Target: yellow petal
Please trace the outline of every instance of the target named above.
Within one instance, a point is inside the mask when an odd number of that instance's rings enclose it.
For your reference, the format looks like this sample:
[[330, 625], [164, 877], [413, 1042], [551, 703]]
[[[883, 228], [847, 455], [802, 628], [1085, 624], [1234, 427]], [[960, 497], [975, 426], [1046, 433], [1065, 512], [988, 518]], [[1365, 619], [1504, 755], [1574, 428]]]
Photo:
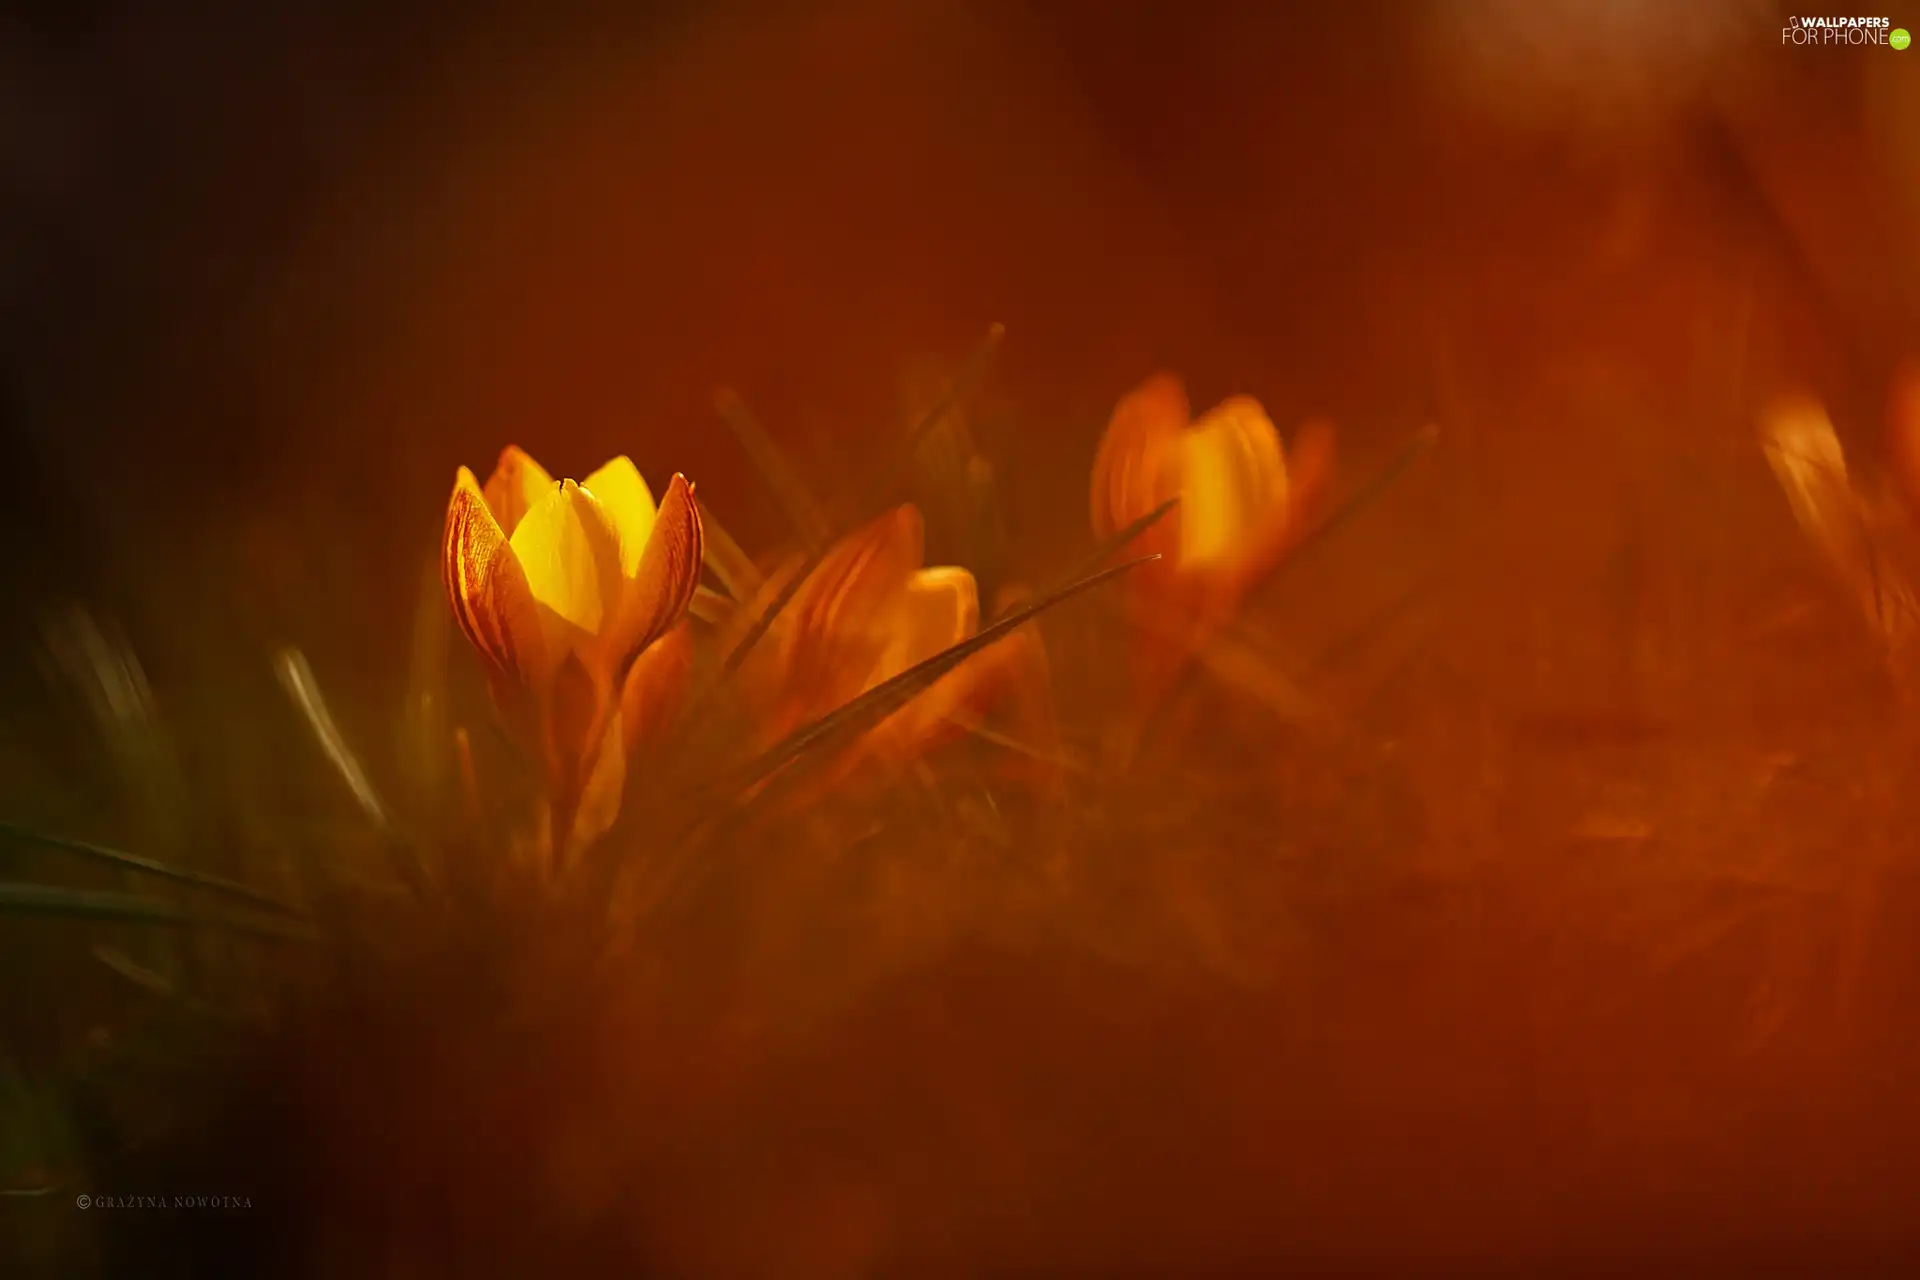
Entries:
[[512, 536], [527, 513], [554, 485], [553, 479], [535, 460], [516, 445], [509, 445], [501, 454], [484, 487], [484, 497], [506, 536]]
[[1205, 566], [1218, 564], [1249, 553], [1249, 542], [1274, 514], [1284, 510], [1287, 499], [1287, 472], [1279, 434], [1259, 404], [1248, 397], [1232, 397], [1207, 414], [1187, 432], [1181, 443], [1180, 557], [1183, 565]]
[[529, 510], [510, 540], [513, 549], [525, 571], [530, 590], [549, 621], [549, 641], [577, 648], [582, 639], [600, 636], [621, 596], [620, 545], [611, 517], [591, 495], [569, 480], [553, 487]]
[[628, 457], [623, 455], [613, 459], [587, 477], [582, 484], [600, 503], [610, 516], [620, 537], [622, 570], [627, 577], [634, 577], [656, 520], [656, 506], [650, 490], [638, 470]]
[[442, 546], [442, 574], [450, 605], [461, 630], [483, 659], [496, 686], [528, 684], [548, 663], [539, 611], [525, 571], [491, 511], [470, 469], [461, 467], [450, 499]]
[[[971, 635], [978, 627], [977, 589], [971, 574], [961, 568], [939, 567], [916, 572], [892, 605], [888, 645], [867, 682], [868, 688], [890, 679]], [[917, 758], [940, 742], [958, 733], [969, 720], [981, 668], [972, 660], [947, 674], [870, 730], [854, 753], [855, 758], [874, 758], [897, 763]]]
[[693, 645], [691, 628], [684, 619], [648, 647], [630, 666], [623, 688], [619, 707], [624, 746], [630, 756], [647, 746], [656, 744], [670, 734], [683, 710], [693, 671]]
[[692, 485], [678, 472], [671, 479], [632, 577], [623, 579], [619, 618], [607, 637], [607, 657], [615, 677], [624, 675], [627, 664], [682, 619], [698, 586], [703, 562], [703, 535], [700, 514]]
[[[1091, 493], [1092, 527], [1097, 538], [1108, 538], [1179, 493], [1179, 446], [1189, 420], [1189, 404], [1179, 380], [1165, 373], [1153, 376], [1119, 402], [1106, 430], [1094, 462]], [[1172, 549], [1166, 532], [1173, 521], [1165, 521], [1142, 537], [1141, 551]]]
[[893, 608], [891, 634], [886, 654], [873, 682], [887, 679], [967, 638], [978, 629], [979, 616], [977, 586], [973, 577], [966, 569], [945, 566], [921, 570], [911, 575]]
[[[878, 665], [867, 681], [868, 688], [890, 679], [967, 638], [978, 629], [978, 600], [976, 582], [965, 569], [939, 566], [915, 573], [893, 605], [889, 640]], [[977, 672], [965, 663], [925, 690], [876, 728], [868, 745], [902, 756], [919, 754], [938, 736], [949, 716], [958, 716], [970, 702], [970, 694]]]

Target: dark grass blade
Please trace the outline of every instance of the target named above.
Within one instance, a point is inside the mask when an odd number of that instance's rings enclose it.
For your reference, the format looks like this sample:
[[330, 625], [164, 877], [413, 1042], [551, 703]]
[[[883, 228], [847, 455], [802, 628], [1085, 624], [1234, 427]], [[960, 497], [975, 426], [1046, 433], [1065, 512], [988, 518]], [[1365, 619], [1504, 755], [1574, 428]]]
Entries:
[[723, 784], [726, 789], [741, 793], [787, 765], [837, 740], [864, 731], [901, 707], [978, 652], [1000, 640], [1045, 611], [1158, 557], [1149, 555], [1085, 577], [1052, 592], [870, 690], [796, 732], [754, 760]]
[[1149, 529], [1163, 519], [1179, 505], [1180, 499], [1176, 495], [1130, 523], [1107, 539], [1079, 565], [1069, 580], [1076, 580], [1098, 571], [1106, 562]]
[[297, 921], [265, 915], [250, 916], [200, 912], [130, 894], [19, 883], [0, 883], [0, 913], [9, 913], [152, 924], [191, 928], [207, 927], [281, 938], [312, 940], [321, 937], [317, 929]]
[[1330, 513], [1306, 532], [1287, 557], [1289, 563], [1299, 556], [1301, 552], [1335, 530], [1386, 493], [1410, 468], [1413, 464], [1437, 443], [1440, 433], [1439, 426], [1430, 424], [1419, 431], [1386, 465], [1359, 488], [1351, 493]]
[[[1440, 432], [1438, 425], [1428, 425], [1415, 434], [1384, 467], [1337, 505], [1334, 510], [1310, 529], [1259, 587], [1263, 591], [1309, 548], [1381, 497], [1427, 452], [1437, 443]], [[1177, 703], [1190, 694], [1205, 664], [1187, 662], [1149, 718], [1144, 734], [1151, 735], [1159, 725], [1163, 725]]]
[[714, 409], [732, 431], [787, 516], [806, 551], [812, 553], [822, 550], [828, 540], [828, 521], [821, 508], [786, 456], [738, 394], [730, 388], [722, 388], [714, 396]]
[[30, 830], [7, 822], [0, 822], [0, 838], [23, 844], [34, 845], [99, 861], [123, 870], [153, 875], [246, 901], [253, 905], [291, 917], [305, 916], [300, 909], [237, 882], [92, 843]]
[[[894, 460], [865, 495], [857, 509], [862, 519], [872, 507], [881, 503], [904, 478], [921, 443], [980, 381], [1004, 334], [1004, 326], [995, 323], [989, 330], [986, 338], [934, 406], [913, 425]], [[823, 559], [827, 546], [810, 551], [798, 572], [794, 573], [764, 612], [756, 620], [722, 665], [722, 676], [734, 673]]]

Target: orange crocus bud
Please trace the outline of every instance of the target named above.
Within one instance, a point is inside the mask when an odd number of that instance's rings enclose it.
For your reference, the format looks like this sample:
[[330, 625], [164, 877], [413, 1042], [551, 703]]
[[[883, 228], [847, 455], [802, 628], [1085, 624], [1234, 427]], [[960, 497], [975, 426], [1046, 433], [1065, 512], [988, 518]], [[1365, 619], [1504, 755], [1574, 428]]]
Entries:
[[[763, 745], [772, 743], [976, 633], [980, 620], [977, 586], [968, 570], [951, 566], [924, 566], [924, 527], [917, 508], [904, 504], [837, 542], [810, 574], [742, 665], [739, 684]], [[977, 717], [984, 700], [980, 685], [998, 670], [985, 658], [1003, 646], [994, 646], [952, 671], [866, 732], [828, 774], [835, 780], [863, 761], [902, 762], [918, 758]], [[759, 616], [799, 567], [793, 564], [771, 577], [755, 607], [742, 611], [741, 628]]]

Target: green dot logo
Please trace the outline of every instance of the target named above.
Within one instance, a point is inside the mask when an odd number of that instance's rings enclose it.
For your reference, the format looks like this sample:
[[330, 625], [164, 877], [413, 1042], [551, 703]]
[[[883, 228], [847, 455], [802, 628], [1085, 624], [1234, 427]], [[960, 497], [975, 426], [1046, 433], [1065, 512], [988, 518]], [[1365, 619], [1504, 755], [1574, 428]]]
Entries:
[[1910, 35], [1906, 29], [1900, 28], [1890, 32], [1888, 39], [1891, 46], [1896, 50], [1906, 50], [1910, 43]]

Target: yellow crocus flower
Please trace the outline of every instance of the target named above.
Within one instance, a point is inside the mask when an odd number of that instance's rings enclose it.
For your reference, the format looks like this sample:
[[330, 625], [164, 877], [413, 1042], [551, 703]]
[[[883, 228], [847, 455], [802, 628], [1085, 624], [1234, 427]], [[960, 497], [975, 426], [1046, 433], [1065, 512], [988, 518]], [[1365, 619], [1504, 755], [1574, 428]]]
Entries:
[[622, 703], [637, 709], [674, 700], [674, 693], [656, 687], [659, 681], [685, 681], [685, 662], [641, 657], [677, 627], [699, 582], [703, 547], [699, 512], [690, 482], [675, 473], [659, 506], [631, 460], [618, 456], [580, 482], [554, 480], [528, 453], [509, 446], [483, 488], [468, 467], [460, 467], [447, 511], [442, 558], [443, 576], [454, 617], [484, 663], [496, 701], [511, 722], [537, 742], [547, 769], [556, 850], [598, 834], [613, 819], [624, 774], [616, 759], [641, 726], [619, 733]]

